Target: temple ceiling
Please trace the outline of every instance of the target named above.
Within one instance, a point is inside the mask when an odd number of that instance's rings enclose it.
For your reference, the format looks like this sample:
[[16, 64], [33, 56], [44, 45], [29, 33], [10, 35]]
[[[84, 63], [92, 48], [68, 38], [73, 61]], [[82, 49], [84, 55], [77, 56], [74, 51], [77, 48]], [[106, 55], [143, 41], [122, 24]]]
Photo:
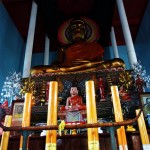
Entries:
[[[65, 21], [71, 18], [76, 17], [83, 16], [88, 17], [96, 21], [100, 29], [100, 38], [98, 42], [103, 46], [107, 46], [111, 45], [110, 38], [110, 34], [111, 26], [114, 26], [118, 46], [124, 44], [124, 40], [121, 25], [115, 0], [34, 0], [38, 5], [37, 19], [36, 23], [35, 36], [33, 51], [35, 53], [44, 51], [45, 35], [46, 33], [50, 39], [51, 51], [57, 51], [60, 46], [57, 35], [59, 26]], [[31, 10], [32, 0], [3, 0], [3, 3], [10, 16], [17, 27], [25, 42], [27, 38], [28, 28]], [[137, 33], [148, 2], [147, 0], [123, 0], [132, 37], [134, 42], [136, 38]], [[136, 10], [134, 9], [136, 5]]]

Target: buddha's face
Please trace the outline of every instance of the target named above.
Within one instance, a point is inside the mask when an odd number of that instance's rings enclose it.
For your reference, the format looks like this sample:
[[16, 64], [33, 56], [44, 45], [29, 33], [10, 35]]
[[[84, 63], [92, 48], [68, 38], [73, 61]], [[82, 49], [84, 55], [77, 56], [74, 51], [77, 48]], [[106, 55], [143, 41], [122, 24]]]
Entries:
[[78, 92], [77, 87], [71, 87], [70, 92], [71, 95], [73, 96], [78, 95]]
[[99, 81], [103, 81], [103, 77], [102, 79], [100, 76]]
[[72, 39], [72, 41], [77, 41], [84, 40], [86, 37], [86, 30], [87, 32], [86, 27], [86, 23], [82, 20], [74, 20], [70, 23], [69, 30], [70, 36]]

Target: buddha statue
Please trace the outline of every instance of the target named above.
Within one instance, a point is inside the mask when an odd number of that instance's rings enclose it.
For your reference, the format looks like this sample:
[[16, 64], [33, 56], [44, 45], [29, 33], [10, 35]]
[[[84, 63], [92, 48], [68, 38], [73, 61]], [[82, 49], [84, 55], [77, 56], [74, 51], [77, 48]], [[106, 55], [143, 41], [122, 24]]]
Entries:
[[125, 66], [123, 60], [118, 58], [107, 61], [102, 61], [104, 50], [100, 44], [96, 43], [99, 38], [99, 30], [97, 25], [94, 21], [87, 18], [82, 17], [82, 18], [75, 19], [71, 19], [63, 24], [60, 28], [58, 32], [58, 36], [59, 40], [63, 46], [60, 48], [59, 53], [59, 59], [57, 64], [55, 63], [50, 66], [38, 66], [34, 67], [31, 71], [31, 75], [38, 73], [62, 73], [82, 71], [88, 71], [100, 69], [113, 68], [120, 67], [124, 68]]
[[94, 42], [87, 42], [87, 26], [85, 22], [83, 20], [79, 19], [75, 19], [71, 21], [68, 27], [68, 36], [69, 34], [68, 40], [69, 40], [71, 44], [65, 49], [62, 48], [61, 51], [63, 51], [59, 54], [65, 57], [62, 58], [60, 55], [60, 60], [62, 64], [63, 62], [62, 66], [67, 66], [71, 67], [72, 66], [81, 65], [85, 62], [96, 61], [101, 61], [102, 59], [104, 50], [103, 49], [98, 43]]
[[70, 95], [67, 99], [65, 109], [68, 111], [74, 111], [85, 110], [86, 108], [87, 107], [83, 104], [82, 100], [82, 97], [78, 95], [78, 91], [77, 87], [71, 87], [70, 91]]
[[[64, 111], [66, 112], [65, 121], [68, 122], [83, 122], [84, 120], [84, 118], [82, 112], [86, 110], [86, 106], [84, 103], [83, 105], [82, 98], [83, 97], [79, 96], [77, 87], [71, 87], [70, 92], [70, 96], [68, 97], [66, 101], [66, 105]], [[61, 106], [60, 111], [63, 112], [62, 109], [63, 108], [65, 107]]]

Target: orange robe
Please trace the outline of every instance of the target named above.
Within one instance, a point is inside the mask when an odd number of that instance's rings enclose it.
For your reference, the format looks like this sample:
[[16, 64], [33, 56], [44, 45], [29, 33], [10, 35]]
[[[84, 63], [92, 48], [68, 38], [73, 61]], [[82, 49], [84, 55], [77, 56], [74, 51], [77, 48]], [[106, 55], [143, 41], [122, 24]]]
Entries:
[[72, 61], [74, 61], [78, 59], [86, 60], [90, 60], [91, 61], [96, 59], [97, 58], [102, 58], [103, 56], [104, 49], [103, 51], [103, 49], [99, 44], [90, 42], [80, 42], [75, 44], [74, 44], [70, 46], [70, 47], [66, 49], [66, 57], [65, 64], [69, 66], [71, 63], [72, 65]]
[[70, 106], [82, 105], [82, 97], [77, 95], [78, 96], [70, 97], [68, 100], [68, 102]]

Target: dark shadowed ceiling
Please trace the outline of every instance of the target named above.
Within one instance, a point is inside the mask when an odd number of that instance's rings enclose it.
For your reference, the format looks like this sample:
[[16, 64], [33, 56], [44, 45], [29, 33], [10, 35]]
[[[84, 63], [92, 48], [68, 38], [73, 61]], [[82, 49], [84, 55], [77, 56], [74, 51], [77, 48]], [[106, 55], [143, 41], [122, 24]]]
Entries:
[[[73, 17], [84, 16], [88, 17], [96, 21], [100, 28], [100, 39], [98, 42], [103, 46], [107, 46], [111, 45], [110, 42], [110, 31], [112, 24], [114, 27], [118, 46], [124, 44], [124, 40], [122, 30], [115, 0], [35, 0], [38, 5], [37, 21], [36, 24], [35, 37], [33, 51], [35, 53], [44, 51], [45, 37], [46, 33], [50, 39], [51, 50], [56, 51], [60, 46], [57, 36], [57, 32], [59, 27], [64, 21]], [[13, 21], [17, 27], [25, 42], [27, 38], [28, 28], [31, 10], [32, 0], [2, 0], [3, 3]], [[136, 37], [140, 23], [144, 14], [148, 1], [149, 0], [123, 0], [132, 37], [134, 42]]]

